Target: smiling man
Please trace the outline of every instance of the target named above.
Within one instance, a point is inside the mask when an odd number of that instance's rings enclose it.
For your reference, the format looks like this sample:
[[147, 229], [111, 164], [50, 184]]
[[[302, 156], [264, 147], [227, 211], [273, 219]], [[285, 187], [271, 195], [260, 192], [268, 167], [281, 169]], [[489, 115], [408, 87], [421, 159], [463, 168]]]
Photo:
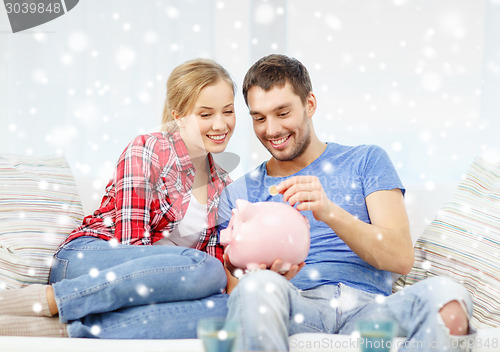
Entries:
[[[351, 334], [358, 319], [392, 319], [399, 324], [399, 334], [420, 345], [423, 340], [441, 348], [449, 347], [450, 335], [464, 335], [468, 333], [468, 319], [472, 311], [471, 299], [464, 288], [448, 279], [436, 278], [424, 281], [391, 296], [391, 272], [405, 274], [410, 271], [414, 258], [404, 201], [404, 188], [388, 156], [382, 148], [372, 145], [350, 146], [322, 142], [317, 136], [312, 123], [317, 104], [307, 69], [297, 60], [283, 55], [270, 55], [259, 60], [248, 71], [244, 79], [243, 93], [251, 115], [255, 134], [272, 156], [269, 160], [227, 187], [221, 196], [219, 218], [223, 220], [220, 230], [226, 227], [237, 198], [252, 202], [267, 201], [284, 201], [294, 206], [307, 217], [311, 226], [311, 248], [305, 266], [295, 266], [285, 275], [279, 275], [279, 262], [270, 269], [247, 273], [231, 294], [228, 318], [240, 322], [239, 350], [248, 351], [288, 351], [288, 335], [303, 332], [317, 332]], [[279, 193], [271, 195], [267, 190], [274, 185]]]

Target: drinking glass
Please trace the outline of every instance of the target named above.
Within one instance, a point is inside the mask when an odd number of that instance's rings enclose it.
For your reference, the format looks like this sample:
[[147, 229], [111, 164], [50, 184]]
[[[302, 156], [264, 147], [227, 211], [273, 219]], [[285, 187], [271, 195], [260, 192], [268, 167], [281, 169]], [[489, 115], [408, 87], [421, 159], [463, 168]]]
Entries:
[[392, 320], [363, 320], [356, 323], [356, 329], [360, 335], [360, 350], [363, 352], [387, 352], [391, 350], [392, 345], [392, 341], [397, 332], [397, 323]]
[[237, 324], [233, 321], [228, 321], [223, 318], [205, 318], [198, 321], [197, 331], [197, 335], [202, 341], [205, 352], [230, 352], [234, 351], [236, 343]]

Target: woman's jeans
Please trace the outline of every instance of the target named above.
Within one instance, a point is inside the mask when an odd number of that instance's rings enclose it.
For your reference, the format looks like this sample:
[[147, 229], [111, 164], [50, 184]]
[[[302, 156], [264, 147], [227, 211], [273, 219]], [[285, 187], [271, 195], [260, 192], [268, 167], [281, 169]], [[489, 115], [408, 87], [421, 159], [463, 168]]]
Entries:
[[223, 266], [219, 260], [203, 252], [194, 249], [172, 246], [141, 246], [114, 244], [105, 240], [87, 236], [78, 238], [64, 245], [55, 255], [49, 280], [53, 287], [60, 321], [68, 324], [68, 333], [70, 337], [122, 338], [164, 339], [173, 338], [195, 338], [198, 319], [205, 317], [225, 317], [227, 313], [227, 295], [222, 293], [226, 285], [226, 275]]

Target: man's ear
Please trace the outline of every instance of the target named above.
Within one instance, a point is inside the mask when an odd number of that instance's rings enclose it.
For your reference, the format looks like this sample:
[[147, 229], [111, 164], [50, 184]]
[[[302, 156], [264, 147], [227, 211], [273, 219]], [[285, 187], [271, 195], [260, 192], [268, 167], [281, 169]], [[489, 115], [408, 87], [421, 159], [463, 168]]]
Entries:
[[314, 115], [314, 114], [316, 110], [317, 104], [316, 98], [313, 92], [309, 92], [309, 93], [306, 99], [306, 107], [309, 119], [310, 118]]

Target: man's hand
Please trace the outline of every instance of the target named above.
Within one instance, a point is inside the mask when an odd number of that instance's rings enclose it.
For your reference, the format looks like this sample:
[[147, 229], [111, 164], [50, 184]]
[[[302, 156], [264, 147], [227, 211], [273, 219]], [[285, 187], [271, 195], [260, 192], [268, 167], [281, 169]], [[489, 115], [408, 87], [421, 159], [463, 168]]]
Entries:
[[[297, 265], [298, 264], [291, 265], [291, 266], [288, 271], [284, 271], [282, 270], [283, 262], [281, 259], [276, 259], [273, 263], [269, 269], [269, 270], [274, 271], [280, 274], [288, 280], [290, 280], [305, 266], [305, 262], [303, 262]], [[262, 264], [258, 267], [261, 269], [267, 269], [266, 264]]]
[[311, 210], [315, 219], [319, 221], [327, 222], [328, 218], [331, 217], [331, 205], [333, 204], [328, 198], [319, 179], [315, 176], [296, 176], [285, 180], [277, 185], [278, 192], [283, 194], [283, 201], [289, 203], [292, 207], [297, 203], [296, 209], [300, 211], [307, 210]]
[[[258, 269], [264, 270], [268, 269], [278, 273], [284, 277], [288, 280], [290, 280], [295, 277], [298, 272], [305, 266], [305, 262], [298, 264], [291, 265], [288, 271], [282, 271], [283, 261], [280, 259], [276, 259], [273, 263], [269, 269], [266, 264], [260, 264]], [[228, 282], [227, 286], [226, 291], [229, 294], [239, 282], [239, 277], [235, 276], [235, 272], [242, 269], [234, 267], [228, 257], [226, 253], [223, 256], [226, 273], [228, 277]]]

